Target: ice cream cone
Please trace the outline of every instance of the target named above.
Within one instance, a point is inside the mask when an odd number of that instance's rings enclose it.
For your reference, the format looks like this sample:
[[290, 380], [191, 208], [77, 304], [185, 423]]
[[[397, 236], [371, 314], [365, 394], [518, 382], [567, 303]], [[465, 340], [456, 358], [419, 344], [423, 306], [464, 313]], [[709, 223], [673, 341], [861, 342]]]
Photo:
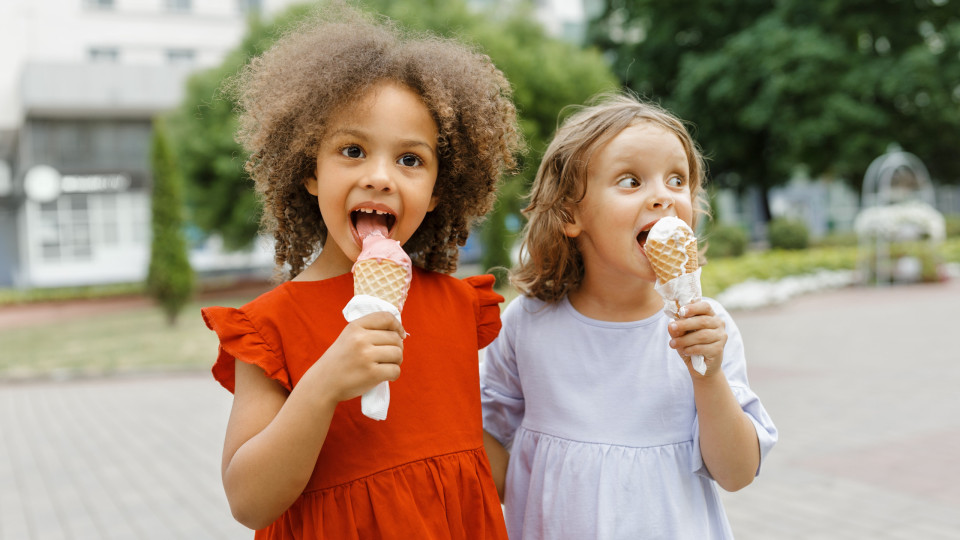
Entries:
[[411, 261], [398, 242], [387, 238], [379, 231], [366, 235], [363, 239], [361, 252], [353, 267], [354, 281], [354, 294], [373, 296], [387, 301], [401, 311], [412, 279], [412, 266]]
[[402, 310], [407, 294], [409, 281], [407, 277], [409, 269], [401, 265], [389, 260], [366, 259], [357, 261], [353, 267], [354, 281], [354, 294], [374, 296], [386, 301], [395, 306], [398, 310]]
[[[672, 317], [677, 318], [681, 307], [699, 299], [701, 295], [700, 275], [697, 242], [692, 230], [684, 221], [675, 217], [666, 217], [657, 221], [651, 229], [644, 244], [644, 250], [657, 276], [655, 288], [664, 300], [665, 304], [664, 309]], [[702, 375], [706, 372], [707, 367], [703, 355], [691, 355], [690, 359], [693, 369]]]
[[669, 217], [658, 221], [651, 230], [644, 245], [644, 250], [655, 272], [660, 283], [665, 283], [682, 275], [695, 272], [699, 265], [697, 242], [692, 230], [681, 219]]

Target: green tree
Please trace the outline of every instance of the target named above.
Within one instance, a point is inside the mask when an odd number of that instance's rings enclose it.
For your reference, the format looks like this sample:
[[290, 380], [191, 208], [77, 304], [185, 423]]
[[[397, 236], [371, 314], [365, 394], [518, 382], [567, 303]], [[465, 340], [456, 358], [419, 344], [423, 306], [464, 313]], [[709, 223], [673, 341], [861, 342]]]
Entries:
[[187, 246], [183, 231], [184, 224], [183, 213], [182, 179], [175, 165], [167, 140], [166, 130], [162, 121], [155, 120], [151, 154], [153, 181], [151, 208], [152, 235], [150, 260], [147, 281], [147, 291], [162, 308], [171, 326], [175, 324], [179, 313], [191, 296], [194, 285], [194, 275], [188, 259]]
[[178, 165], [186, 181], [187, 204], [191, 211], [192, 221], [203, 231], [220, 235], [227, 249], [239, 249], [249, 246], [257, 235], [261, 208], [254, 191], [252, 182], [244, 170], [244, 155], [241, 146], [233, 140], [237, 126], [236, 101], [221, 90], [224, 80], [236, 74], [250, 59], [266, 50], [286, 28], [300, 20], [308, 11], [308, 6], [298, 5], [289, 9], [268, 23], [257, 17], [249, 19], [247, 32], [240, 45], [229, 54], [220, 66], [196, 74], [188, 80], [183, 103], [171, 114], [169, 125]]
[[614, 59], [615, 69], [625, 84], [658, 99], [697, 126], [697, 137], [710, 157], [711, 174], [721, 186], [737, 188], [755, 186], [765, 190], [787, 179], [793, 169], [802, 164], [814, 175], [826, 174], [848, 179], [857, 189], [870, 162], [894, 141], [920, 157], [940, 181], [952, 182], [960, 176], [960, 163], [951, 157], [960, 131], [960, 18], [955, 0], [873, 2], [865, 0], [785, 1], [733, 0], [701, 0], [685, 4], [682, 10], [663, 0], [609, 0], [591, 26], [591, 39]]
[[[548, 140], [556, 128], [558, 114], [565, 105], [580, 103], [598, 91], [618, 88], [618, 82], [598, 50], [583, 50], [578, 46], [548, 37], [541, 26], [533, 21], [530, 2], [507, 8], [496, 4], [489, 12], [471, 11], [463, 0], [362, 0], [367, 9], [388, 16], [407, 28], [453, 37], [472, 44], [489, 56], [511, 82], [523, 129], [530, 151], [523, 159], [523, 169], [514, 177], [505, 179], [498, 204], [482, 225], [481, 238], [484, 248], [483, 267], [510, 266], [509, 251], [516, 232], [506, 224], [520, 222], [521, 195], [532, 180]], [[234, 103], [217, 92], [222, 80], [235, 72], [253, 56], [270, 46], [282, 30], [306, 15], [311, 6], [299, 6], [268, 23], [254, 19], [243, 43], [220, 67], [192, 78], [187, 89], [187, 96], [176, 117], [178, 153], [184, 164], [184, 172], [191, 185], [191, 203], [197, 224], [204, 230], [221, 234], [230, 248], [244, 246], [252, 240], [257, 230], [259, 207], [248, 179], [242, 172], [242, 151], [232, 139], [235, 128]]]

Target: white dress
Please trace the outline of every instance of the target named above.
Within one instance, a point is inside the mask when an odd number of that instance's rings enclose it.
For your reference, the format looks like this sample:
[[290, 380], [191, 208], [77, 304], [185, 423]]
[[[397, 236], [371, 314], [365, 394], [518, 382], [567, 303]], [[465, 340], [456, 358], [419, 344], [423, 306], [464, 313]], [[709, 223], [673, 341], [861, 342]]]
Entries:
[[[552, 305], [521, 296], [504, 311], [502, 332], [487, 348], [481, 371], [484, 428], [511, 451], [505, 487], [505, 517], [510, 540], [569, 538], [584, 539], [696, 539], [733, 538], [716, 486], [703, 463], [699, 448], [698, 425], [690, 375], [676, 351], [669, 348], [668, 317], [662, 312], [642, 321], [608, 322], [590, 319], [577, 312], [566, 298]], [[777, 431], [759, 400], [748, 386], [742, 336], [727, 311], [714, 300], [707, 299], [725, 323], [728, 339], [724, 352], [723, 370], [740, 405], [754, 422], [760, 443], [761, 463], [777, 440]]]

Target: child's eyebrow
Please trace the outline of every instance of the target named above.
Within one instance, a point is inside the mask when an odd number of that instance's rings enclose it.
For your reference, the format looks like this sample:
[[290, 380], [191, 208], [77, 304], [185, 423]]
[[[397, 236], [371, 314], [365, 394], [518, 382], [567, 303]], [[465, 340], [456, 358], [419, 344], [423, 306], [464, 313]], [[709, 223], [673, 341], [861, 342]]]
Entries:
[[417, 139], [406, 139], [400, 141], [401, 145], [405, 147], [423, 147], [427, 149], [431, 154], [431, 155], [436, 156], [436, 148], [432, 145], [427, 142]]
[[359, 138], [365, 138], [366, 134], [359, 130], [348, 128], [338, 128], [329, 133], [328, 137], [341, 136], [349, 136]]

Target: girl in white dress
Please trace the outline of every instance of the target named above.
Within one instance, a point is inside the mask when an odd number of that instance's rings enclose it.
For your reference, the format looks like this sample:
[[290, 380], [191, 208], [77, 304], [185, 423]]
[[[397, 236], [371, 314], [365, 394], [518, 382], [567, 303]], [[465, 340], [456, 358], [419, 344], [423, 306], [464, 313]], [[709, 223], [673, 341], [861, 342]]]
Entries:
[[[606, 94], [566, 119], [545, 153], [530, 196], [521, 263], [511, 271], [511, 282], [522, 294], [505, 309], [501, 334], [487, 349], [481, 372], [485, 443], [504, 508], [511, 540], [548, 538], [645, 539], [694, 539], [733, 538], [716, 486], [732, 492], [750, 484], [777, 438], [776, 428], [747, 381], [744, 346], [735, 322], [721, 305], [708, 297], [688, 305], [676, 321], [664, 314], [664, 302], [654, 288], [656, 277], [643, 249], [647, 233], [658, 219], [674, 215], [693, 227], [702, 211], [703, 157], [682, 122], [664, 109], [626, 94]], [[690, 355], [703, 355], [708, 368], [702, 376], [691, 367]]]

